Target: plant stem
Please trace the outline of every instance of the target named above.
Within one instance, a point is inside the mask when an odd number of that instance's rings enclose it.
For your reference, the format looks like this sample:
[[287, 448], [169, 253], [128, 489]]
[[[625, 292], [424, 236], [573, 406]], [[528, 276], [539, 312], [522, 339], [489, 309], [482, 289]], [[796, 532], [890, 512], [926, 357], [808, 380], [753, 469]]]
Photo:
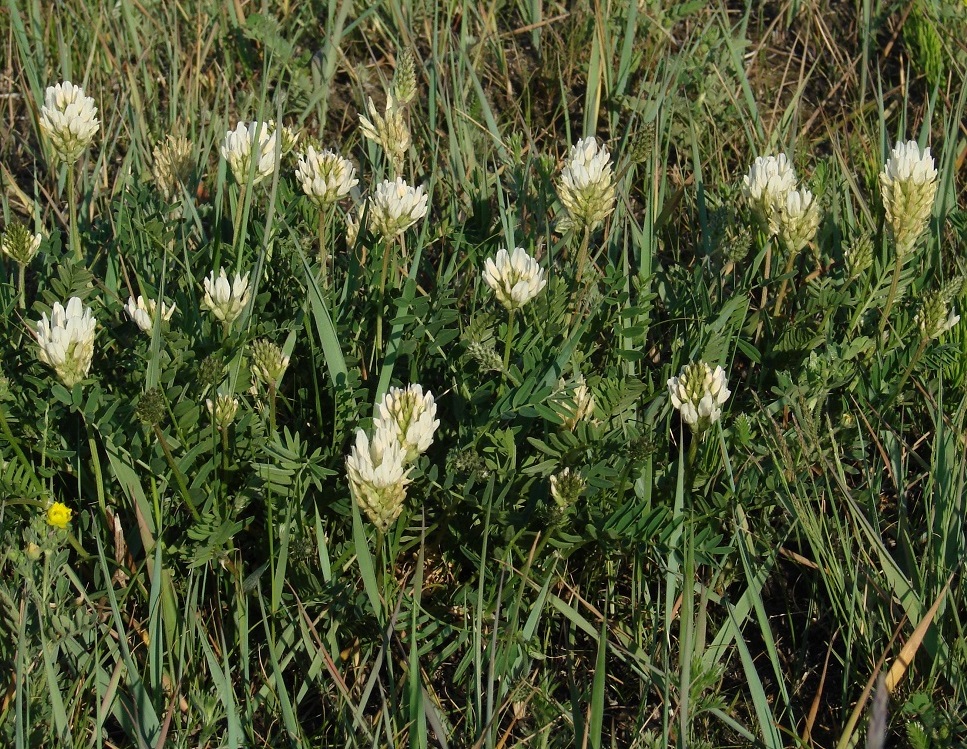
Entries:
[[785, 296], [790, 285], [788, 277], [792, 269], [799, 252], [790, 252], [790, 256], [787, 260], [783, 273], [783, 277], [777, 297], [773, 312], [774, 317], [779, 315]]
[[512, 307], [509, 311], [503, 360], [503, 370], [506, 375], [509, 371], [510, 354], [512, 346], [514, 325], [516, 309]]
[[19, 299], [19, 305], [20, 309], [25, 309], [25, 265], [19, 262], [18, 267]]
[[376, 341], [376, 349], [381, 351], [382, 345], [383, 312], [385, 305], [385, 286], [389, 265], [389, 259], [391, 251], [391, 244], [384, 239], [382, 242], [383, 254], [382, 270], [380, 280], [379, 308], [377, 320]]
[[162, 431], [158, 425], [154, 423], [153, 430], [161, 446], [167, 461], [173, 472], [180, 492], [191, 514], [196, 522], [201, 520], [200, 515], [192, 500], [186, 481], [176, 463]]
[[276, 396], [277, 392], [275, 382], [270, 383], [268, 388], [269, 392], [269, 404], [270, 426], [270, 430], [273, 434], [276, 430]]
[[70, 228], [69, 229], [69, 243], [74, 255], [76, 261], [80, 261], [83, 259], [77, 223], [77, 198], [75, 190], [75, 164], [71, 162], [68, 166], [67, 188], [68, 194]]
[[882, 312], [879, 328], [879, 335], [882, 336], [889, 318], [890, 312], [894, 303], [901, 273], [906, 260], [906, 253], [901, 252], [897, 247], [895, 259], [893, 276], [887, 299]]
[[577, 287], [580, 288], [587, 259], [590, 235], [590, 229], [585, 225], [582, 241], [578, 253], [576, 263], [576, 274], [575, 279]]
[[319, 261], [321, 268], [321, 284], [324, 290], [328, 284], [328, 255], [326, 245], [326, 239], [329, 211], [327, 207], [322, 207], [319, 211], [319, 216], [318, 237], [319, 245], [318, 249], [319, 253]]
[[236, 250], [236, 255], [239, 248], [241, 224], [245, 208], [246, 190], [246, 185], [243, 183], [239, 183], [239, 196], [234, 219], [233, 234], [233, 245]]
[[922, 336], [918, 347], [911, 360], [894, 387], [894, 390], [889, 402], [891, 402], [898, 397], [903, 386], [909, 378], [929, 342], [930, 337]]

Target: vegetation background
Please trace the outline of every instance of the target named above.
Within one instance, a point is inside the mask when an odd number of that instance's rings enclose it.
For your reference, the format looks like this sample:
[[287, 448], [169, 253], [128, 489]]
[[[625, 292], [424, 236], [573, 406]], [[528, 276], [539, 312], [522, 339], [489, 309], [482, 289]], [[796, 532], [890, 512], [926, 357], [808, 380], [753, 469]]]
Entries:
[[[926, 298], [964, 309], [967, 6], [959, 0], [790, 0], [786, 2], [422, 2], [5, 0], [0, 15], [3, 49], [0, 169], [4, 226], [23, 223], [46, 236], [26, 275], [22, 309], [16, 265], [5, 258], [0, 293], [0, 538], [0, 740], [5, 746], [138, 747], [334, 746], [847, 747], [891, 745], [926, 749], [967, 743], [964, 539], [967, 322], [934, 341], [917, 325]], [[237, 120], [275, 120], [353, 159], [363, 195], [390, 171], [384, 155], [358, 131], [369, 96], [380, 110], [404, 50], [416, 60], [417, 86], [403, 176], [430, 191], [430, 216], [406, 235], [406, 263], [380, 294], [379, 241], [346, 242], [343, 204], [326, 226], [332, 283], [321, 284], [317, 261], [318, 215], [294, 182], [292, 161], [257, 189], [239, 190], [218, 150]], [[414, 472], [403, 514], [383, 537], [351, 502], [344, 466], [352, 438], [390, 385], [415, 382], [434, 392], [442, 425]], [[884, 224], [877, 177], [895, 140], [931, 145], [941, 180], [929, 230], [901, 272], [897, 305], [882, 315], [896, 261]], [[741, 179], [755, 156], [788, 153], [824, 213], [816, 239], [786, 267], [782, 248], [761, 233], [740, 196]], [[618, 208], [589, 241], [592, 284], [575, 283], [579, 236], [554, 230], [561, 213], [555, 185], [569, 146], [591, 134], [608, 144], [615, 162]], [[91, 376], [67, 390], [37, 358], [32, 329], [42, 313], [73, 295], [92, 306], [99, 328]], [[64, 79], [82, 86], [98, 105], [101, 131], [74, 174], [51, 162], [37, 122], [46, 87]], [[693, 439], [670, 404], [665, 382], [693, 358], [724, 366], [733, 398], [705, 440]], [[486, 257], [521, 244], [542, 261], [550, 283], [512, 328], [480, 276]], [[204, 277], [221, 266], [251, 273], [256, 292], [240, 322], [227, 332], [199, 307]], [[169, 134], [189, 138], [195, 167], [185, 190], [169, 204], [151, 180], [152, 149]], [[277, 393], [250, 389], [249, 344], [271, 339], [292, 358]], [[122, 313], [125, 300], [142, 292], [178, 303], [170, 325], [145, 336]], [[220, 388], [242, 402], [231, 428], [216, 429], [203, 403]], [[564, 507], [550, 498], [549, 477], [567, 468], [580, 473], [587, 488]], [[569, 423], [582, 378], [595, 396], [593, 419]], [[66, 532], [47, 525], [43, 510], [54, 500], [74, 510]], [[878, 675], [888, 673], [877, 721], [866, 735]], [[67, 251], [71, 228], [81, 238], [82, 258]], [[70, 226], [69, 192], [79, 195], [78, 221]], [[513, 337], [509, 366], [499, 355]]]

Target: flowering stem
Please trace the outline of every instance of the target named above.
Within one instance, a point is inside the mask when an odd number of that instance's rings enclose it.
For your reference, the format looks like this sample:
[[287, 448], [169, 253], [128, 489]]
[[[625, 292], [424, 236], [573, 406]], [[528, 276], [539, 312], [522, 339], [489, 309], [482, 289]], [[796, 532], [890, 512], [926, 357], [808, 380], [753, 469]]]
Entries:
[[269, 406], [270, 430], [273, 434], [276, 430], [276, 395], [277, 391], [275, 382], [271, 382], [268, 387], [269, 393]]
[[882, 312], [879, 329], [879, 335], [882, 336], [889, 318], [890, 312], [894, 303], [901, 273], [906, 259], [906, 254], [900, 251], [899, 246], [897, 248], [895, 259], [893, 276], [887, 299]]
[[319, 213], [318, 242], [319, 240], [319, 260], [321, 268], [321, 281], [323, 289], [327, 288], [328, 264], [328, 255], [326, 247], [326, 241], [327, 227], [329, 216], [328, 208], [320, 208]]
[[905, 370], [895, 385], [894, 390], [889, 402], [892, 402], [899, 395], [902, 388], [910, 376], [923, 353], [930, 339], [929, 336], [922, 336], [918, 347]]
[[246, 196], [246, 185], [240, 182], [238, 201], [236, 208], [236, 213], [234, 218], [233, 235], [233, 245], [237, 248], [240, 241], [241, 222], [244, 211], [245, 200]]
[[170, 449], [158, 424], [152, 424], [153, 430], [161, 446], [167, 461], [173, 472], [180, 492], [191, 514], [195, 521], [201, 521], [200, 515], [192, 500], [186, 481], [175, 461]]
[[25, 309], [25, 265], [19, 262], [18, 267], [19, 297], [19, 305], [20, 309]]
[[514, 321], [516, 310], [515, 308], [510, 308], [509, 313], [505, 342], [505, 346], [503, 360], [503, 370], [506, 377], [509, 372], [509, 364], [512, 345], [514, 326]]
[[798, 252], [791, 252], [787, 261], [783, 273], [783, 279], [780, 286], [773, 312], [774, 317], [779, 315], [785, 296], [790, 285], [788, 276], [792, 272], [793, 266], [798, 255]]
[[379, 307], [377, 320], [376, 343], [377, 350], [382, 349], [382, 340], [383, 312], [385, 304], [385, 284], [388, 271], [391, 248], [389, 243], [384, 239], [382, 243], [383, 253], [383, 258], [380, 282]]
[[589, 245], [590, 233], [589, 227], [585, 226], [582, 241], [578, 253], [576, 263], [576, 285], [580, 287], [587, 259]]
[[77, 223], [77, 198], [75, 190], [75, 166], [73, 162], [68, 165], [67, 189], [68, 191], [69, 215], [70, 224], [69, 233], [69, 242], [74, 254], [75, 260], [82, 261], [82, 254]]

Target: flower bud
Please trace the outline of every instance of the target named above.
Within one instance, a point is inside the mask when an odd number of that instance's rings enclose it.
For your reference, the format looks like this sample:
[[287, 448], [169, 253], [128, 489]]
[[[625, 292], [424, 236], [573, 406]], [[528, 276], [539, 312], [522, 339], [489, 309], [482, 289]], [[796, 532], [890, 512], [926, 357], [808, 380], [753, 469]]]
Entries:
[[239, 400], [229, 394], [218, 394], [214, 401], [211, 399], [206, 399], [206, 406], [212, 417], [213, 422], [216, 428], [223, 430], [227, 429], [233, 422], [239, 406]]
[[15, 223], [8, 226], [0, 238], [0, 251], [17, 263], [24, 266], [28, 265], [39, 250], [43, 237], [41, 233], [31, 234], [26, 227], [19, 223]]
[[258, 380], [268, 386], [277, 386], [281, 380], [289, 364], [289, 359], [276, 344], [264, 339], [258, 339], [251, 346], [252, 364], [252, 370]]
[[181, 194], [182, 186], [187, 184], [191, 178], [194, 165], [192, 149], [192, 144], [187, 138], [168, 135], [165, 140], [154, 147], [153, 152], [152, 174], [155, 183], [165, 200], [170, 203], [176, 201]]

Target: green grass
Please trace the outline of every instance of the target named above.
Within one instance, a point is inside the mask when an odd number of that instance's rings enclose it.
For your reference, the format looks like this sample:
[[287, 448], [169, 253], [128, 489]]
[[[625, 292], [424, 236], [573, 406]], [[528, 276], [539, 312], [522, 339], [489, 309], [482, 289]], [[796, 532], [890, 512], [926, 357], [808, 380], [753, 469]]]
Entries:
[[[958, 2], [627, 3], [461, 2], [140, 2], [6, 0], [0, 19], [6, 53], [0, 150], [3, 222], [45, 234], [40, 252], [24, 269], [3, 255], [0, 297], [0, 741], [4, 746], [127, 747], [844, 747], [881, 745], [869, 715], [887, 689], [886, 745], [930, 749], [967, 743], [967, 639], [963, 610], [967, 463], [967, 321], [934, 339], [922, 333], [917, 315], [939, 300], [964, 313], [967, 7]], [[390, 387], [415, 383], [434, 393], [440, 425], [430, 449], [414, 463], [401, 516], [381, 534], [351, 497], [345, 465], [358, 428], [372, 432], [375, 407]], [[308, 142], [335, 149], [356, 165], [359, 195], [336, 205], [323, 234], [332, 265], [324, 279], [318, 260], [319, 214], [295, 180], [292, 154], [261, 184], [242, 190], [219, 150], [225, 131], [252, 119], [282, 121]], [[395, 166], [358, 128], [370, 96], [380, 113], [404, 50], [415, 58], [416, 97], [405, 113], [412, 137], [400, 174], [429, 193], [429, 214], [393, 245], [364, 232], [350, 243], [344, 222]], [[822, 208], [817, 235], [786, 267], [788, 249], [761, 229], [739, 189], [755, 156], [786, 153]], [[894, 142], [911, 138], [931, 147], [940, 177], [928, 228], [899, 269], [883, 209], [879, 174]], [[592, 134], [612, 152], [617, 207], [593, 233], [562, 229], [558, 180], [570, 146]], [[68, 389], [38, 357], [35, 321], [78, 295], [99, 322], [89, 377]], [[69, 179], [38, 127], [45, 88], [64, 79], [81, 85], [96, 102], [101, 129]], [[723, 367], [732, 394], [710, 431], [694, 436], [672, 406], [665, 382], [696, 358]], [[520, 245], [540, 261], [548, 285], [511, 318], [482, 279], [485, 260]], [[202, 306], [204, 278], [221, 267], [251, 275], [252, 298], [227, 330]], [[169, 134], [190, 139], [193, 173], [172, 205], [151, 181], [154, 147]], [[279, 345], [291, 360], [277, 390], [254, 384], [250, 344], [261, 338]], [[172, 322], [142, 334], [122, 309], [132, 293], [177, 303]], [[232, 425], [218, 430], [204, 405], [220, 391], [240, 399]], [[568, 467], [587, 484], [572, 502], [555, 502], [549, 479]], [[570, 424], [582, 378], [595, 398], [593, 417]], [[48, 525], [44, 510], [56, 500], [74, 511], [66, 531]], [[583, 244], [588, 258], [582, 283], [575, 279]]]

